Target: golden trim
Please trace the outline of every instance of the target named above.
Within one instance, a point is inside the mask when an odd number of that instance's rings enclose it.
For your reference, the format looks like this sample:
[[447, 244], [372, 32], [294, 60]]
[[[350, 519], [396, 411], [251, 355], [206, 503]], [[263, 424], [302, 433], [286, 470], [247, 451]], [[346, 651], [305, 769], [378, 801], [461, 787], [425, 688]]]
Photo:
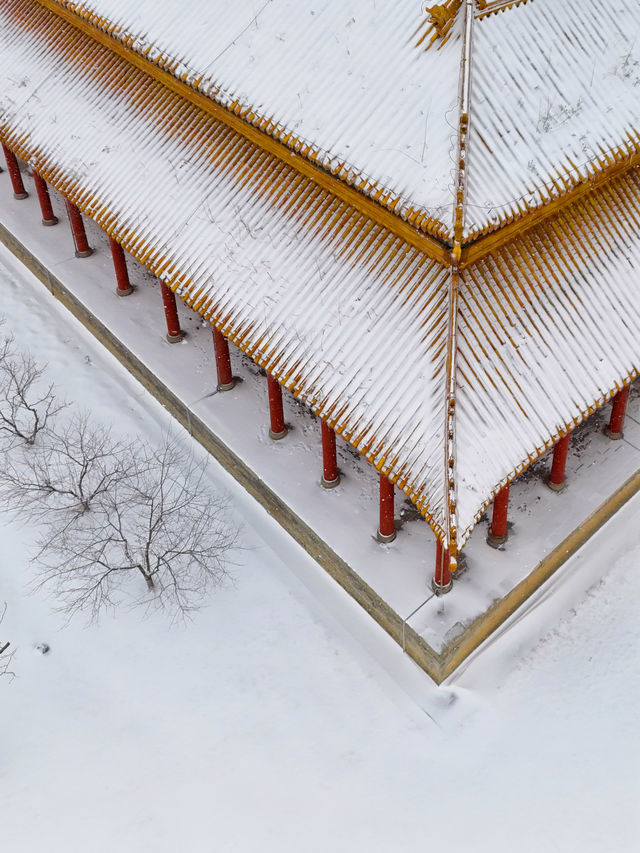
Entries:
[[494, 14], [523, 5], [529, 0], [477, 0], [477, 6], [476, 19], [480, 20]]

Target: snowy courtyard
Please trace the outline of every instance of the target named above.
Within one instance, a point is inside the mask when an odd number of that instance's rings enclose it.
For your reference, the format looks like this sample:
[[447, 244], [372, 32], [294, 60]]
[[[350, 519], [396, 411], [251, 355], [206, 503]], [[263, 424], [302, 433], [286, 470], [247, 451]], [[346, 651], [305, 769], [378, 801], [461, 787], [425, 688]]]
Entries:
[[[132, 851], [391, 851], [443, 849], [451, 851], [632, 851], [638, 846], [637, 795], [640, 783], [637, 714], [640, 685], [638, 676], [639, 498], [632, 499], [535, 597], [450, 679], [437, 688], [400, 649], [224, 471], [212, 463], [212, 486], [230, 495], [243, 537], [232, 581], [217, 591], [190, 622], [173, 622], [168, 614], [121, 609], [91, 624], [56, 613], [56, 601], [44, 591], [30, 594], [32, 531], [4, 520], [0, 601], [8, 602], [0, 639], [11, 642], [14, 677], [0, 679], [0, 718], [4, 737], [0, 778], [3, 848], [10, 853]], [[117, 434], [157, 442], [168, 428], [178, 431], [186, 447], [191, 442], [162, 409], [4, 249], [0, 255], [2, 313], [19, 342], [45, 364], [61, 395], [85, 408]], [[35, 646], [49, 644], [47, 655]]]
[[436, 3], [266, 0], [9, 0], [0, 5], [0, 727], [0, 853], [636, 853], [640, 848], [640, 523], [640, 3], [636, 0], [447, 0]]

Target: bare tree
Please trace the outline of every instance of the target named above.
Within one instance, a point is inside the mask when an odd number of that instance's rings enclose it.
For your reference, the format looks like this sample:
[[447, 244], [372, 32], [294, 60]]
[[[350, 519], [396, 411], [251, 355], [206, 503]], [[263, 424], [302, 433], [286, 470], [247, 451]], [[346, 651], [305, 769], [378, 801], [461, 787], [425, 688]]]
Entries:
[[[0, 676], [7, 675], [13, 677], [14, 673], [8, 669], [13, 658], [14, 651], [9, 652], [7, 651], [10, 645], [10, 642], [4, 642], [0, 640]], [[7, 607], [6, 601], [0, 613], [0, 624], [2, 623]]]
[[44, 368], [38, 365], [30, 355], [16, 348], [14, 338], [10, 336], [0, 340], [0, 438], [11, 445], [18, 440], [32, 446], [38, 435], [64, 405], [56, 400], [53, 385], [46, 385], [42, 380]]
[[61, 531], [57, 525], [46, 527], [36, 559], [40, 566], [39, 584], [54, 588], [66, 612], [88, 611], [94, 617], [106, 606], [113, 605], [127, 595], [124, 585], [127, 580], [137, 578], [144, 582], [144, 594], [133, 596], [133, 603], [169, 607], [183, 614], [196, 609], [207, 591], [227, 578], [231, 550], [236, 546], [238, 528], [230, 519], [226, 499], [218, 494], [212, 494], [206, 483], [206, 467], [181, 451], [174, 440], [167, 440], [159, 450], [140, 445], [132, 452], [127, 477], [117, 479], [99, 501], [100, 508], [80, 515]]
[[132, 462], [136, 461], [132, 446], [113, 439], [109, 428], [92, 424], [88, 413], [74, 414], [68, 421], [41, 431], [41, 442], [24, 453], [8, 456], [4, 470], [0, 472], [0, 491], [5, 507], [22, 518], [34, 521], [46, 521], [50, 530], [61, 529], [79, 515], [93, 508], [112, 491], [118, 481], [130, 475]]

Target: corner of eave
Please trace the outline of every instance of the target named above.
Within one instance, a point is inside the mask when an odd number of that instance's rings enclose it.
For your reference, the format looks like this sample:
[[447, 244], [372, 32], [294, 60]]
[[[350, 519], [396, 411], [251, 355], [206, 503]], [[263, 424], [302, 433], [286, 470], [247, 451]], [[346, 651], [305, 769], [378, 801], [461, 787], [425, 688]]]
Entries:
[[[532, 207], [518, 214], [514, 213], [494, 225], [488, 226], [463, 239], [459, 268], [463, 270], [513, 239], [517, 234], [521, 234], [563, 210], [571, 204], [596, 194], [602, 187], [621, 175], [640, 166], [640, 134], [634, 130], [629, 132], [627, 141], [608, 152], [602, 151], [600, 155], [592, 161], [591, 165], [574, 185], [566, 188], [564, 192], [548, 199], [545, 203]], [[562, 173], [560, 169], [556, 181], [561, 179]]]

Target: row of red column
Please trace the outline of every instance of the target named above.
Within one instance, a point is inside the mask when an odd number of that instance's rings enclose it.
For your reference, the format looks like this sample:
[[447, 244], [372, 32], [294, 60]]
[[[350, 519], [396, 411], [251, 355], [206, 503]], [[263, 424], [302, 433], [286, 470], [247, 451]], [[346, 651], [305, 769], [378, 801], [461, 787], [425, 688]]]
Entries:
[[[394, 484], [384, 475], [379, 476], [379, 521], [376, 539], [387, 544], [396, 538], [394, 511]], [[338, 468], [335, 431], [323, 421], [321, 425], [322, 454], [323, 466], [321, 484], [325, 489], [332, 489], [340, 483], [340, 473]], [[269, 436], [274, 440], [280, 440], [287, 435], [281, 387], [274, 377], [268, 373], [267, 379], [270, 420]], [[228, 341], [220, 331], [213, 327], [213, 340], [219, 391], [228, 391], [235, 387], [235, 381], [232, 372]], [[64, 199], [73, 237], [76, 258], [88, 258], [93, 251], [89, 245], [81, 212], [70, 200]], [[167, 326], [167, 340], [172, 343], [182, 341], [184, 334], [180, 327], [175, 296], [169, 287], [161, 282], [161, 291]], [[130, 295], [134, 289], [130, 282], [123, 248], [114, 238], [110, 237], [110, 244], [116, 279], [116, 293], [122, 297]], [[39, 174], [34, 171], [34, 180], [42, 214], [42, 225], [54, 225], [58, 221], [53, 212], [47, 184]], [[3, 145], [6, 161], [14, 192], [14, 198], [21, 199], [28, 197], [21, 176], [18, 162], [13, 152]]]
[[[336, 433], [326, 422], [321, 421], [322, 458], [323, 466], [320, 484], [327, 489], [332, 489], [340, 483], [340, 474], [337, 460]], [[390, 542], [396, 537], [394, 513], [394, 485], [385, 475], [380, 475], [380, 511], [377, 537], [380, 542]], [[285, 437], [288, 432], [284, 417], [282, 389], [279, 383], [271, 374], [267, 374], [267, 379], [270, 421], [269, 436], [276, 441]], [[228, 341], [220, 331], [214, 327], [213, 338], [219, 391], [226, 391], [234, 388], [235, 382], [232, 374]]]
[[[379, 516], [377, 539], [385, 544], [396, 538], [394, 512], [394, 484], [385, 475], [380, 475]], [[330, 490], [340, 483], [340, 473], [338, 468], [335, 431], [322, 421], [321, 428], [323, 469], [320, 485]], [[281, 387], [274, 377], [268, 373], [267, 379], [270, 419], [269, 435], [274, 440], [280, 440], [287, 435]], [[219, 391], [229, 391], [236, 385], [232, 372], [228, 341], [220, 331], [213, 327], [213, 340]], [[81, 212], [70, 200], [64, 199], [70, 224], [77, 259], [89, 257], [93, 251], [89, 245]], [[180, 327], [175, 296], [169, 287], [161, 282], [161, 290], [167, 326], [167, 340], [172, 343], [183, 340], [184, 334]], [[129, 296], [133, 291], [127, 269], [124, 250], [114, 238], [110, 237], [110, 245], [116, 277], [116, 291], [119, 296]], [[56, 224], [58, 220], [53, 213], [47, 184], [39, 174], [34, 171], [34, 179], [42, 214], [42, 224], [48, 226]], [[18, 162], [12, 151], [3, 146], [15, 198], [20, 199], [28, 197], [21, 176]]]
[[[378, 541], [385, 543], [393, 541], [396, 536], [394, 512], [394, 483], [381, 473], [380, 480]], [[323, 420], [321, 428], [323, 471], [320, 484], [328, 490], [340, 484], [340, 473], [338, 469], [335, 432]], [[510, 485], [506, 484], [495, 497], [487, 541], [492, 547], [499, 548], [508, 538], [508, 506]], [[270, 421], [269, 435], [274, 440], [283, 439], [288, 432], [284, 417], [282, 390], [278, 382], [271, 374], [267, 374]], [[236, 381], [232, 373], [228, 341], [218, 329], [213, 327], [213, 340], [219, 391], [228, 391], [235, 387]], [[561, 492], [565, 487], [565, 471], [571, 433], [567, 433], [555, 444], [551, 468], [547, 483], [552, 490]], [[175, 295], [166, 284], [161, 283], [161, 291], [167, 327], [166, 339], [171, 343], [180, 342], [185, 335], [180, 326]], [[93, 254], [87, 238], [81, 212], [70, 200], [65, 201], [77, 258], [84, 258]], [[134, 289], [130, 282], [123, 247], [110, 236], [110, 244], [116, 279], [116, 293], [123, 297], [131, 294]], [[610, 421], [604, 432], [611, 439], [621, 439], [630, 388], [626, 386], [614, 396]], [[437, 539], [433, 589], [438, 595], [452, 588], [448, 552]], [[58, 220], [53, 211], [48, 187], [44, 179], [34, 170], [33, 177], [42, 215], [42, 224], [47, 227], [57, 224]], [[15, 154], [2, 143], [4, 154], [15, 198], [20, 200], [28, 197]]]
[[[493, 547], [498, 548], [508, 539], [508, 512], [509, 486], [508, 484], [494, 497], [492, 519], [487, 538], [488, 543]], [[559, 492], [566, 488], [565, 472], [571, 436], [570, 432], [559, 439], [554, 448], [550, 473], [546, 482], [550, 489]], [[623, 428], [630, 391], [628, 384], [613, 397], [610, 420], [603, 433], [613, 440], [620, 440], [623, 436]]]
[[[396, 538], [394, 511], [394, 484], [384, 475], [379, 476], [379, 522], [376, 539], [387, 544]], [[338, 468], [335, 431], [323, 421], [321, 425], [322, 454], [323, 466], [321, 485], [328, 490], [340, 484], [340, 473]], [[274, 440], [280, 440], [288, 434], [284, 416], [282, 390], [278, 382], [272, 375], [268, 374], [267, 379], [270, 420], [269, 436]], [[219, 391], [228, 391], [235, 387], [235, 381], [232, 372], [228, 341], [220, 331], [213, 327], [213, 340]], [[93, 254], [87, 238], [82, 215], [77, 206], [65, 198], [66, 206], [77, 258], [84, 258]], [[161, 290], [167, 326], [167, 340], [172, 343], [182, 340], [184, 335], [180, 327], [175, 296], [169, 287], [161, 282]], [[134, 291], [129, 279], [124, 251], [118, 242], [110, 236], [110, 245], [117, 283], [116, 292], [120, 297], [129, 295]], [[34, 179], [42, 213], [43, 225], [54, 225], [58, 221], [53, 213], [47, 185], [40, 175], [34, 172]], [[27, 197], [16, 156], [3, 145], [15, 198], [22, 199]]]
[[[86, 258], [94, 253], [89, 245], [82, 215], [78, 207], [65, 197], [65, 205], [70, 225], [76, 258]], [[175, 295], [167, 285], [161, 282], [161, 291], [167, 326], [167, 339], [171, 344], [183, 340], [184, 333], [180, 328]], [[116, 278], [116, 293], [122, 297], [130, 295], [134, 289], [130, 282], [123, 248], [114, 238], [110, 237], [110, 246]], [[43, 226], [52, 226], [58, 223], [58, 218], [54, 215], [47, 183], [35, 169], [33, 175], [37, 195], [41, 210]], [[16, 155], [6, 145], [2, 144], [4, 154], [13, 190], [14, 198], [21, 200], [29, 197], [24, 185]]]

